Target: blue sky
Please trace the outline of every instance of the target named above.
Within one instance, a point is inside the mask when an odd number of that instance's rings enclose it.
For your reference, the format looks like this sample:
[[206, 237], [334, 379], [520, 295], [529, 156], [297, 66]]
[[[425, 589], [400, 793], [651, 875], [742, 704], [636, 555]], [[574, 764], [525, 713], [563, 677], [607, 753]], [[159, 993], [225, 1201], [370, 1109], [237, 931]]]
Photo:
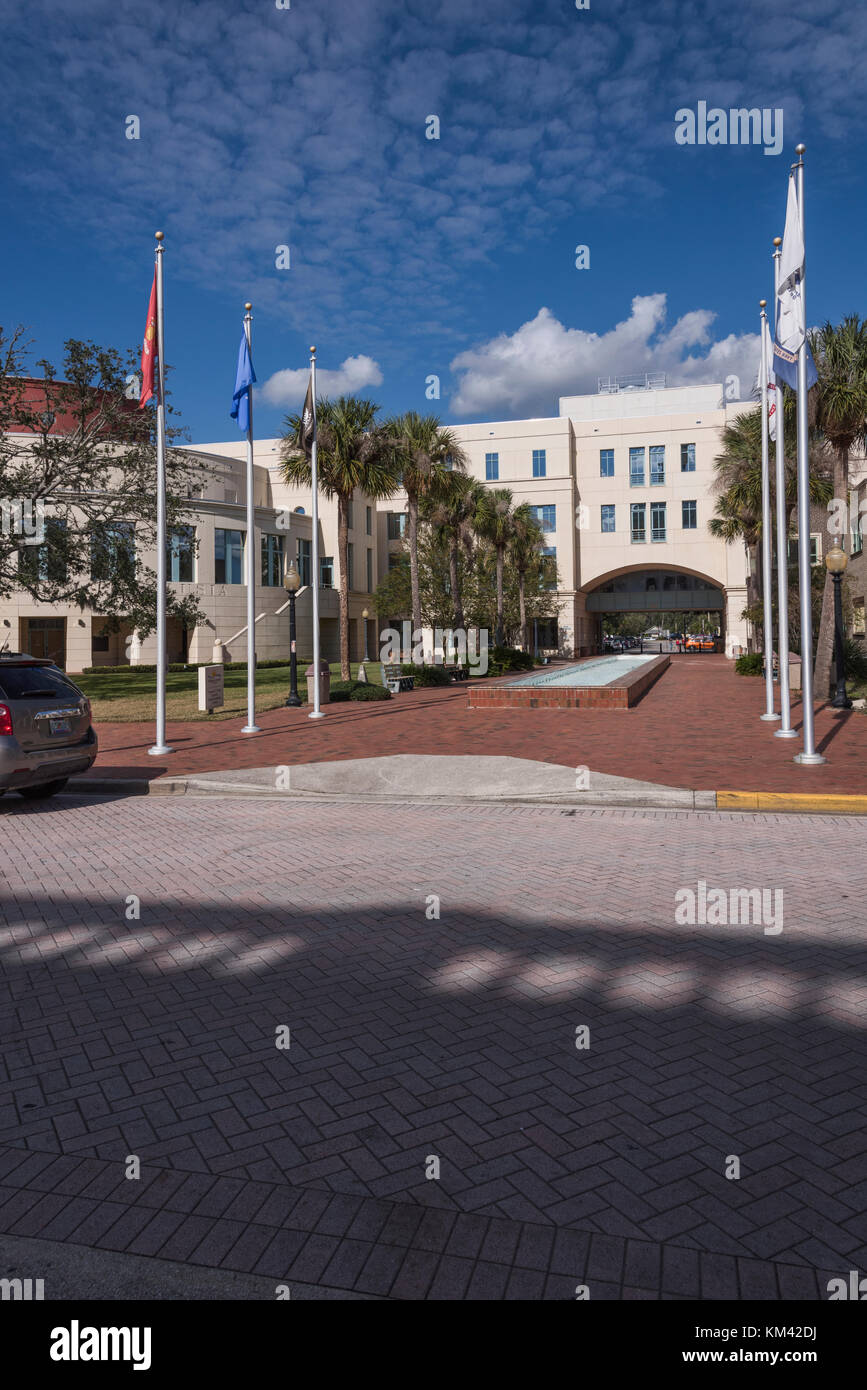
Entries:
[[[867, 7], [817, 0], [735, 6], [694, 0], [592, 0], [584, 11], [566, 0], [295, 0], [283, 11], [271, 0], [80, 0], [72, 7], [41, 0], [14, 6], [3, 6], [1, 170], [4, 190], [2, 323], [28, 325], [37, 356], [59, 360], [63, 339], [73, 335], [124, 348], [140, 343], [151, 279], [154, 229], [166, 232], [167, 359], [174, 365], [173, 396], [194, 441], [231, 438], [230, 401], [244, 299], [253, 300], [257, 436], [278, 433], [285, 411], [301, 406], [308, 344], [315, 342], [326, 388], [359, 390], [391, 410], [434, 410], [449, 422], [555, 414], [557, 395], [594, 389], [598, 375], [665, 369], [671, 383], [739, 377], [746, 396], [756, 369], [758, 299], [771, 296], [771, 238], [782, 231], [788, 167], [799, 139], [807, 143], [807, 315], [811, 324], [864, 310]], [[675, 111], [701, 102], [718, 107], [783, 108], [785, 144], [777, 157], [756, 146], [675, 144]], [[440, 376], [441, 400], [426, 399], [426, 378]], [[590, 269], [574, 268], [578, 244], [590, 247]], [[275, 268], [279, 245], [290, 246], [291, 269]], [[141, 118], [140, 140], [125, 138], [130, 114]], [[440, 121], [440, 140], [425, 138], [431, 114]]]

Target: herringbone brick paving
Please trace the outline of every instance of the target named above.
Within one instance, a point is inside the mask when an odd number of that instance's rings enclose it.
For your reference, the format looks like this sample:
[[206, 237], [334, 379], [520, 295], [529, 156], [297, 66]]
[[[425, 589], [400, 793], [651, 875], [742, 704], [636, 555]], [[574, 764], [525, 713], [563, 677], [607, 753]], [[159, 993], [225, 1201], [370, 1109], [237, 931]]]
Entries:
[[[186, 799], [4, 809], [3, 1070], [0, 1092], [0, 1230], [402, 1297], [574, 1297], [575, 1283], [589, 1277], [594, 1297], [818, 1297], [829, 1278], [867, 1267], [867, 1140], [864, 1135], [867, 928], [862, 903], [865, 825], [857, 819], [499, 807], [381, 806]], [[783, 889], [784, 932], [765, 936], [761, 925], [688, 926], [675, 923], [675, 892], [705, 879], [710, 886]], [[124, 1179], [126, 1155], [142, 1158], [142, 1182]], [[590, 1050], [575, 1049], [575, 1028], [590, 1026]], [[728, 1155], [740, 1157], [740, 1181], [723, 1176]], [[440, 1180], [425, 1180], [429, 1155], [441, 1161]], [[292, 1030], [289, 1050], [274, 1046], [281, 1024]], [[440, 919], [425, 915], [430, 894], [440, 897]]]
[[[167, 733], [175, 754], [162, 760], [147, 755], [153, 740], [153, 722], [133, 724], [99, 722], [100, 754], [90, 776], [145, 779], [248, 768], [404, 754], [513, 756], [686, 788], [860, 794], [867, 790], [867, 717], [863, 712], [833, 710], [827, 701], [815, 702], [815, 743], [828, 762], [805, 770], [792, 762], [800, 744], [774, 739], [768, 725], [759, 720], [765, 702], [761, 680], [739, 677], [727, 657], [709, 654], [702, 656], [675, 655], [668, 670], [631, 710], [470, 710], [465, 686], [417, 689], [384, 703], [329, 706], [326, 720], [310, 722], [307, 710], [281, 708], [257, 714], [260, 734], [238, 736], [245, 717], [219, 722], [171, 722]], [[792, 725], [800, 734], [802, 713], [798, 692], [792, 692]]]

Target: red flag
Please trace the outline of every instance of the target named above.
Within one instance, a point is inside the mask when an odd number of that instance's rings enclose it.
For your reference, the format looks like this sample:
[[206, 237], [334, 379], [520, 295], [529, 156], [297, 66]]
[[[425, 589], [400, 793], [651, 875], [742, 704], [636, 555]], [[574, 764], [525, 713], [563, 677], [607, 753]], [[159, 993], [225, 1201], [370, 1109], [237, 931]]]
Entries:
[[154, 394], [154, 371], [156, 351], [156, 301], [157, 287], [155, 270], [149, 305], [141, 359], [142, 384], [139, 408], [143, 407]]

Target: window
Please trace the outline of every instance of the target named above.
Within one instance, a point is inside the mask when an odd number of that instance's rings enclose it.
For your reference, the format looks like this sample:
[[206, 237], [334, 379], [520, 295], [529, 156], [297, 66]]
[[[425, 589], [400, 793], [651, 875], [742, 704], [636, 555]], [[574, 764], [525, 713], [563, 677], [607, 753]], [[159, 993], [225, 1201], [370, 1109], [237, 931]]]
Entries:
[[601, 507], [601, 531], [604, 533], [613, 533], [615, 530], [615, 505], [611, 504], [603, 504]]
[[681, 460], [681, 472], [695, 472], [695, 443], [687, 443], [680, 446]]
[[347, 580], [349, 589], [354, 589], [354, 576], [355, 572], [354, 561], [354, 546], [352, 542], [349, 542], [347, 548]]
[[132, 523], [119, 522], [104, 525], [97, 528], [91, 540], [91, 579], [96, 580], [111, 580], [125, 575], [132, 578], [135, 568], [135, 529]]
[[600, 449], [600, 477], [614, 477], [614, 449]]
[[532, 457], [532, 473], [533, 477], [546, 477], [546, 451], [544, 450], [533, 450]]
[[543, 531], [551, 532], [556, 530], [556, 504], [542, 504], [540, 505], [531, 505], [530, 509]]
[[556, 589], [557, 583], [556, 546], [541, 548], [542, 566], [541, 587], [545, 589]]
[[373, 581], [373, 551], [369, 547], [366, 552], [366, 591], [371, 594], [374, 588]]
[[684, 500], [682, 503], [682, 525], [683, 529], [697, 529], [697, 503], [693, 500]]
[[333, 561], [333, 557], [320, 556], [320, 587], [327, 589], [333, 588], [334, 569]]
[[631, 504], [631, 539], [632, 543], [642, 543], [646, 541], [646, 503]]
[[366, 533], [368, 536], [372, 535], [372, 509], [370, 505], [367, 505], [365, 509], [365, 525]]
[[347, 501], [347, 525], [350, 530], [354, 528], [353, 511], [353, 499], [349, 498]]
[[297, 566], [302, 586], [306, 586], [310, 585], [311, 560], [311, 541], [306, 539], [299, 538], [297, 544]]
[[651, 506], [651, 542], [662, 542], [666, 540], [666, 502], [653, 502]]
[[[821, 546], [820, 537], [816, 534], [810, 534], [810, 563], [811, 567], [822, 563]], [[789, 564], [795, 565], [798, 563], [798, 536], [791, 536], [788, 541], [787, 550]]]
[[865, 635], [865, 600], [863, 598], [854, 600], [853, 605], [852, 630], [853, 635]]
[[406, 529], [407, 517], [407, 513], [393, 513], [389, 512], [387, 515], [387, 536], [389, 540], [394, 540], [403, 538]]
[[262, 534], [261, 539], [261, 582], [264, 587], [277, 587], [282, 585], [283, 571], [284, 537], [271, 534]]
[[534, 621], [534, 633], [536, 644], [540, 650], [557, 650], [559, 646], [558, 624], [556, 618], [539, 618]]
[[497, 481], [499, 478], [499, 455], [496, 453], [486, 453], [485, 458], [485, 475], [486, 481]]
[[21, 546], [18, 550], [18, 571], [23, 582], [35, 587], [41, 582], [48, 584], [66, 584], [68, 570], [64, 549], [66, 534], [66, 522], [65, 518], [47, 517], [44, 523], [44, 540], [37, 545]]
[[243, 582], [243, 535], [242, 531], [217, 528], [215, 532], [215, 584], [239, 584]]
[[629, 451], [630, 487], [643, 486], [645, 482], [645, 451], [643, 447], [635, 448], [631, 447]]
[[172, 582], [194, 582], [195, 527], [185, 526], [171, 530], [168, 538], [167, 551], [167, 567], [168, 579]]
[[856, 511], [856, 507], [853, 503], [852, 512], [851, 555], [854, 556], [861, 553], [863, 548], [863, 536], [861, 526], [861, 519], [860, 506], [864, 504], [864, 499], [862, 498]]
[[650, 483], [652, 486], [665, 484], [665, 447], [656, 445], [658, 446], [650, 446]]

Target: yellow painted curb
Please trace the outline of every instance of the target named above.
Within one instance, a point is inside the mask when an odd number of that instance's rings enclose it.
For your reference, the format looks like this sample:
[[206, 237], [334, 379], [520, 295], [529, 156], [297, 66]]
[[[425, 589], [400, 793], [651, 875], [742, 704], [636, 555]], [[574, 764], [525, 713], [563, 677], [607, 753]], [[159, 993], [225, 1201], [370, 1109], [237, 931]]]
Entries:
[[867, 795], [772, 793], [721, 790], [716, 792], [717, 810], [774, 811], [829, 814], [867, 814]]

